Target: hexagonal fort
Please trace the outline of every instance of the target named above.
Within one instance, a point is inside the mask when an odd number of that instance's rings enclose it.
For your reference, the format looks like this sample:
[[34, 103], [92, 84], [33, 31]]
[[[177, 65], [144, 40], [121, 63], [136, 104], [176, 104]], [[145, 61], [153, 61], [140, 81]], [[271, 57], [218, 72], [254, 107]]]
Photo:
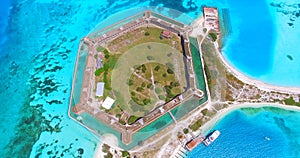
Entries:
[[[69, 113], [72, 118], [100, 136], [106, 133], [111, 133], [120, 139], [119, 143], [124, 148], [131, 148], [142, 142], [156, 133], [160, 130], [169, 125], [169, 123], [159, 124], [162, 119], [169, 118], [174, 122], [207, 101], [203, 71], [196, 74], [194, 68], [203, 70], [200, 57], [199, 52], [196, 48], [192, 49], [190, 43], [189, 33], [192, 29], [191, 27], [182, 23], [151, 11], [146, 11], [125, 19], [113, 25], [93, 33], [82, 39], [79, 48], [74, 72]], [[152, 127], [158, 127], [152, 132], [145, 132]], [[144, 138], [138, 138], [139, 134], [144, 134]]]

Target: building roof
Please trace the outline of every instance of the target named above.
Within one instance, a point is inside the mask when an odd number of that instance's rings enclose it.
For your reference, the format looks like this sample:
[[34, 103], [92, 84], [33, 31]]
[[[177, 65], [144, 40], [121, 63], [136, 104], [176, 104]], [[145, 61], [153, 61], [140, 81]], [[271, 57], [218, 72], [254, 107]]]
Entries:
[[96, 67], [97, 69], [102, 68], [102, 61], [99, 57], [96, 61]]
[[106, 109], [110, 109], [114, 103], [115, 101], [115, 100], [109, 97], [106, 97], [106, 98], [103, 103], [102, 106], [103, 107]]
[[194, 147], [195, 149], [195, 147], [197, 144], [198, 143], [194, 140], [192, 140], [186, 144], [187, 149], [191, 151]]
[[169, 38], [171, 37], [171, 32], [167, 30], [165, 30], [162, 32], [162, 36]]
[[96, 96], [100, 97], [103, 96], [104, 88], [104, 82], [99, 82], [97, 83]]

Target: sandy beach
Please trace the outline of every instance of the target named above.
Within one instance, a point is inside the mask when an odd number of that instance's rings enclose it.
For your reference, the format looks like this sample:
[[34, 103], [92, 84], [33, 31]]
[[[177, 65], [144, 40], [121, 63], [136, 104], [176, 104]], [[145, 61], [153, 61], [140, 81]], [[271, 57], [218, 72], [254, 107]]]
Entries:
[[275, 107], [287, 110], [297, 111], [300, 112], [300, 107], [294, 106], [285, 105], [281, 104], [273, 103], [243, 103], [241, 104], [237, 104], [231, 105], [227, 108], [220, 111], [209, 121], [203, 125], [200, 129], [201, 129], [203, 133], [207, 133], [209, 131], [224, 117], [231, 112], [238, 109], [243, 108], [252, 108], [269, 107]]
[[102, 140], [98, 143], [94, 153], [94, 158], [102, 158], [107, 154], [103, 152], [102, 149], [103, 145], [105, 142], [109, 142], [110, 147], [111, 145], [110, 152], [113, 153], [112, 148], [119, 148], [117, 147], [118, 145], [118, 141], [117, 137], [116, 137], [112, 134], [104, 134], [101, 138]]
[[236, 69], [231, 66], [226, 60], [223, 56], [221, 51], [218, 50], [219, 47], [217, 43], [215, 41], [215, 46], [216, 50], [220, 53], [217, 53], [219, 58], [220, 58], [224, 65], [230, 73], [231, 73], [237, 78], [243, 82], [249, 84], [257, 86], [259, 89], [267, 91], [275, 91], [285, 93], [300, 93], [300, 88], [293, 87], [289, 87], [279, 86], [268, 84], [258, 80], [253, 79], [243, 74]]

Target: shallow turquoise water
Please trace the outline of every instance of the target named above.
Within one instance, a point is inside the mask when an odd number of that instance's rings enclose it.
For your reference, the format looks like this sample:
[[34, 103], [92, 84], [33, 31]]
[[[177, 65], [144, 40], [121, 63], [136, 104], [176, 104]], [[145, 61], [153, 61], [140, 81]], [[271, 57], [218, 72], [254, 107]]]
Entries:
[[[285, 14], [278, 12], [278, 8], [270, 6], [270, 2], [251, 2], [252, 9], [257, 11], [257, 15], [251, 12], [245, 3], [222, 0], [217, 2], [212, 0], [198, 1], [181, 0], [171, 1], [156, 0], [152, 1], [104, 1], [94, 0], [82, 2], [76, 1], [44, 0], [12, 0], [9, 8], [8, 1], [1, 1], [0, 32], [0, 64], [1, 68], [0, 81], [0, 107], [1, 111], [0, 134], [1, 141], [0, 146], [0, 157], [16, 157], [20, 154], [25, 157], [40, 155], [44, 156], [65, 155], [80, 155], [78, 151], [81, 147], [85, 152], [80, 156], [91, 157], [98, 140], [95, 136], [68, 118], [67, 113], [72, 76], [79, 40], [91, 31], [97, 24], [113, 14], [131, 8], [142, 6], [163, 6], [187, 13], [191, 18], [195, 18], [201, 14], [201, 5], [217, 6], [230, 9], [232, 27], [236, 28], [229, 37], [223, 51], [227, 59], [242, 72], [266, 82], [282, 85], [300, 86], [299, 59], [299, 50], [297, 44], [299, 40], [299, 18], [295, 18], [291, 27], [287, 24], [293, 16], [292, 14]], [[169, 16], [179, 19], [189, 19], [172, 11]], [[266, 27], [256, 27], [256, 20]], [[284, 10], [297, 10], [297, 8], [285, 7]], [[248, 42], [239, 43], [238, 39], [248, 40]], [[234, 51], [242, 51], [242, 54], [231, 53]], [[275, 40], [263, 40], [273, 36]], [[293, 4], [298, 1], [291, 1], [286, 4]], [[270, 21], [274, 26], [265, 24]], [[259, 16], [259, 12], [266, 16]], [[286, 56], [291, 55], [292, 60]], [[249, 38], [255, 36], [260, 38]], [[168, 11], [163, 10], [168, 15]], [[4, 41], [6, 45], [1, 45]], [[260, 36], [263, 32], [264, 36]]]
[[[274, 158], [287, 157], [300, 157], [300, 135], [299, 131], [300, 125], [299, 118], [300, 120], [300, 112], [290, 111], [277, 108], [272, 108], [266, 107], [257, 109], [251, 108], [236, 110], [228, 114], [214, 126], [212, 130], [220, 129], [221, 135], [210, 146], [206, 147], [202, 144], [201, 144], [190, 153], [189, 152], [188, 158], [205, 157], [209, 158], [216, 157], [242, 157], [246, 158], [251, 157], [270, 157]], [[266, 137], [271, 138], [267, 141]]]

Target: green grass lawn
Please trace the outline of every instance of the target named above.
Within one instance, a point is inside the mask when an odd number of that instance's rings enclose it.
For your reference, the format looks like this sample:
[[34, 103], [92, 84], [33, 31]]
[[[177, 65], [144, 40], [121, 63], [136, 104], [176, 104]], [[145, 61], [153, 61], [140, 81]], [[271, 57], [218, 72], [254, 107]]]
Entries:
[[[156, 101], [162, 100], [168, 102], [172, 98], [178, 94], [182, 93], [183, 89], [178, 80], [177, 80], [173, 71], [168, 72], [169, 67], [167, 66], [169, 63], [165, 65], [158, 63], [152, 63], [150, 62], [136, 67], [129, 80], [130, 84], [129, 83], [130, 88], [129, 88], [132, 100], [141, 106], [147, 106], [147, 104], [155, 104]], [[147, 88], [149, 87], [155, 87], [155, 89]], [[152, 80], [153, 77], [153, 82]]]
[[[103, 101], [108, 96], [115, 99], [115, 105], [109, 110], [107, 110], [108, 113], [119, 116], [125, 111], [132, 116], [130, 120], [122, 120], [132, 123], [138, 118], [143, 116], [151, 111], [159, 100], [168, 101], [176, 95], [182, 93], [183, 88], [186, 84], [184, 73], [183, 57], [181, 51], [180, 39], [175, 33], [171, 39], [160, 38], [160, 34], [163, 30], [159, 28], [152, 27], [148, 28], [141, 28], [123, 35], [112, 41], [105, 47], [99, 46], [97, 49], [98, 52], [103, 52], [104, 56], [101, 70], [97, 70], [96, 75], [95, 85], [99, 82], [105, 82], [104, 96], [98, 99]], [[145, 63], [143, 67], [136, 73], [143, 77], [137, 77], [132, 74], [137, 68], [137, 67]], [[174, 61], [176, 61], [177, 70], [179, 69], [180, 72], [173, 70]], [[152, 73], [155, 79], [155, 90], [151, 79]], [[160, 65], [160, 70], [155, 70], [156, 65]], [[131, 42], [124, 44], [124, 41]], [[115, 51], [111, 50], [115, 47]], [[175, 83], [181, 83], [179, 85]]]

